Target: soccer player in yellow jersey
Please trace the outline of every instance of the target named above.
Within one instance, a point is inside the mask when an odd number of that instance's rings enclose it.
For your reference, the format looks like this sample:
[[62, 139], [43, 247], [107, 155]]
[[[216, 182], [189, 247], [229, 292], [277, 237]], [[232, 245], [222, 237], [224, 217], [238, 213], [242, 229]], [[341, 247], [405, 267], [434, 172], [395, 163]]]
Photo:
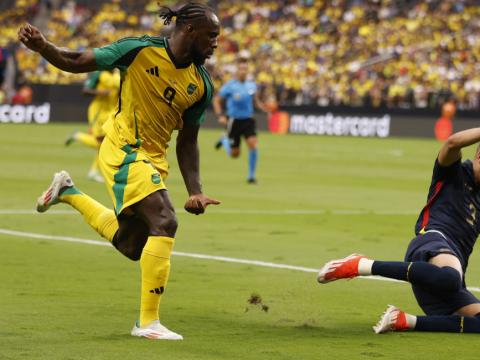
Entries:
[[181, 340], [182, 336], [169, 330], [159, 323], [159, 309], [160, 299], [165, 290], [169, 274], [171, 256], [177, 224], [174, 208], [167, 193], [164, 181], [168, 173], [168, 165], [165, 155], [167, 145], [174, 130], [178, 129], [176, 152], [180, 169], [189, 195], [184, 207], [189, 213], [202, 214], [208, 205], [220, 202], [203, 194], [199, 174], [199, 153], [197, 143], [198, 130], [206, 108], [212, 99], [213, 88], [203, 63], [216, 49], [220, 28], [219, 20], [211, 8], [200, 3], [189, 3], [176, 11], [163, 7], [159, 15], [168, 24], [176, 16], [175, 28], [169, 39], [155, 37], [125, 38], [105, 47], [84, 51], [73, 51], [55, 46], [30, 24], [23, 25], [18, 32], [19, 40], [29, 48], [37, 52], [59, 69], [70, 72], [87, 72], [120, 68], [122, 79], [118, 111], [104, 126], [106, 136], [100, 148], [99, 164], [115, 209], [109, 210], [76, 188], [67, 172], [63, 171], [54, 175], [53, 182], [38, 200], [37, 210], [44, 213], [51, 205], [61, 202], [69, 204], [83, 214], [84, 218], [98, 233], [111, 242], [122, 253], [132, 260], [140, 260], [142, 282], [139, 320], [131, 331], [131, 335], [153, 339]]
[[[105, 135], [103, 126], [110, 116], [112, 116], [117, 110], [120, 81], [120, 74], [115, 70], [110, 71], [96, 71], [90, 74], [85, 84], [83, 91], [85, 95], [94, 97], [88, 108], [88, 115], [89, 131], [88, 133], [77, 131], [72, 134], [67, 140], [65, 145], [69, 145], [76, 141], [93, 148], [99, 149]], [[98, 153], [97, 153], [88, 173], [88, 178], [95, 181], [100, 182], [104, 181], [98, 169]]]

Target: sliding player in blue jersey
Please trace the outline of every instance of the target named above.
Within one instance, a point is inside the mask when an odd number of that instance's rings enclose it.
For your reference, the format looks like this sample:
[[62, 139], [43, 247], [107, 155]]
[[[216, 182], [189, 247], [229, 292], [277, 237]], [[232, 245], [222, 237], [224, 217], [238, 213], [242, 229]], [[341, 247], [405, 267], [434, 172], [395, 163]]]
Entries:
[[405, 330], [468, 333], [480, 333], [480, 301], [466, 288], [465, 277], [468, 260], [480, 231], [480, 146], [478, 146], [473, 160], [461, 161], [461, 148], [480, 142], [480, 127], [452, 134], [442, 147], [435, 162], [427, 203], [421, 212], [415, 227], [416, 237], [409, 243], [404, 262], [376, 261], [355, 254], [345, 258], [328, 262], [318, 273], [318, 282], [326, 283], [340, 279], [351, 278], [361, 275], [376, 275], [410, 282], [417, 301], [427, 316], [416, 316], [408, 314], [391, 305], [387, 309], [374, 329], [376, 333]]

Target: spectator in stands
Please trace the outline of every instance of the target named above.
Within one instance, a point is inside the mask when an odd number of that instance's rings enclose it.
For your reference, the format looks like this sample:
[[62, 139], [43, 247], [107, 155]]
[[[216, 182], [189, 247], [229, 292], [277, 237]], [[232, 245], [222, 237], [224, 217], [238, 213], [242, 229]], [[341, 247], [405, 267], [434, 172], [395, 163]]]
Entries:
[[[460, 109], [480, 109], [480, 79], [478, 68], [480, 61], [480, 4], [475, 0], [394, 1], [350, 0], [315, 1], [307, 0], [250, 1], [223, 0], [218, 2], [220, 16], [224, 29], [218, 52], [214, 60], [216, 71], [212, 75], [220, 85], [230, 79], [234, 60], [239, 57], [239, 49], [249, 49], [251, 58], [255, 59], [254, 75], [259, 84], [259, 93], [263, 94], [267, 87], [274, 88], [280, 104], [307, 104], [324, 106], [333, 105], [438, 108], [444, 99], [453, 93]], [[162, 23], [153, 21], [157, 4], [150, 0], [126, 0], [90, 1], [84, 0], [81, 7], [73, 2], [63, 2], [63, 7], [52, 10], [48, 23], [48, 35], [54, 42], [60, 38], [69, 48], [78, 49], [91, 47], [91, 42], [99, 33], [105, 37], [106, 43], [123, 36], [160, 33]], [[85, 77], [81, 75], [62, 73], [33, 57], [25, 55], [25, 48], [17, 52], [19, 65], [30, 82], [51, 83], [83, 82]], [[38, 0], [17, 0], [16, 8], [0, 14], [0, 21], [8, 19], [6, 28], [0, 28], [0, 38], [14, 38], [19, 21]]]

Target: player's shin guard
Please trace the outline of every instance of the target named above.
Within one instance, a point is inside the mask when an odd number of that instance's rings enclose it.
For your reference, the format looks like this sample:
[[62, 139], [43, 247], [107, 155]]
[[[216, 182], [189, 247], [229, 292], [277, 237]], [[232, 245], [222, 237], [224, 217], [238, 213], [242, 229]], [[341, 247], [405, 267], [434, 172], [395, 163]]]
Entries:
[[70, 205], [82, 214], [86, 222], [104, 238], [111, 242], [119, 227], [117, 219], [114, 212], [101, 204], [89, 196], [83, 193], [74, 187], [70, 187], [63, 191], [59, 197], [60, 201]]
[[372, 275], [378, 275], [386, 277], [410, 282], [410, 283], [421, 286], [434, 292], [454, 292], [459, 290], [462, 285], [462, 279], [460, 273], [452, 267], [441, 267], [425, 262], [396, 262], [374, 261], [372, 268]]
[[100, 145], [95, 136], [94, 136], [90, 134], [81, 132], [77, 132], [76, 134], [75, 132], [75, 140], [89, 147], [93, 148], [98, 149]]
[[255, 175], [257, 163], [258, 155], [258, 150], [255, 148], [249, 150], [249, 168], [248, 179], [255, 179]]
[[476, 316], [474, 317], [467, 317], [456, 315], [449, 315], [445, 316], [417, 316], [417, 320], [415, 328], [416, 331], [433, 332], [441, 332], [464, 333], [480, 333], [480, 318]]
[[140, 259], [141, 273], [142, 278], [141, 295], [140, 320], [140, 326], [144, 326], [159, 318], [159, 309], [161, 297], [165, 290], [169, 275], [170, 265], [170, 257], [173, 249], [174, 239], [169, 237], [157, 236], [150, 236], [144, 248]]

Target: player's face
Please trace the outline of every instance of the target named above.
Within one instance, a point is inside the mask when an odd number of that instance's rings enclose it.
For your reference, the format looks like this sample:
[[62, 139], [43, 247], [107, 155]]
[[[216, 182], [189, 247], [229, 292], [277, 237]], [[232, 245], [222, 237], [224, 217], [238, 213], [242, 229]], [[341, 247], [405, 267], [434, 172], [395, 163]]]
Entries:
[[217, 16], [215, 14], [211, 14], [210, 20], [204, 22], [195, 30], [193, 35], [195, 38], [193, 44], [193, 54], [194, 62], [198, 64], [203, 64], [207, 58], [211, 57], [218, 45], [218, 38], [220, 31], [220, 23]]
[[240, 81], [245, 81], [247, 77], [248, 73], [248, 64], [244, 62], [242, 62], [238, 64], [237, 71], [237, 76]]

